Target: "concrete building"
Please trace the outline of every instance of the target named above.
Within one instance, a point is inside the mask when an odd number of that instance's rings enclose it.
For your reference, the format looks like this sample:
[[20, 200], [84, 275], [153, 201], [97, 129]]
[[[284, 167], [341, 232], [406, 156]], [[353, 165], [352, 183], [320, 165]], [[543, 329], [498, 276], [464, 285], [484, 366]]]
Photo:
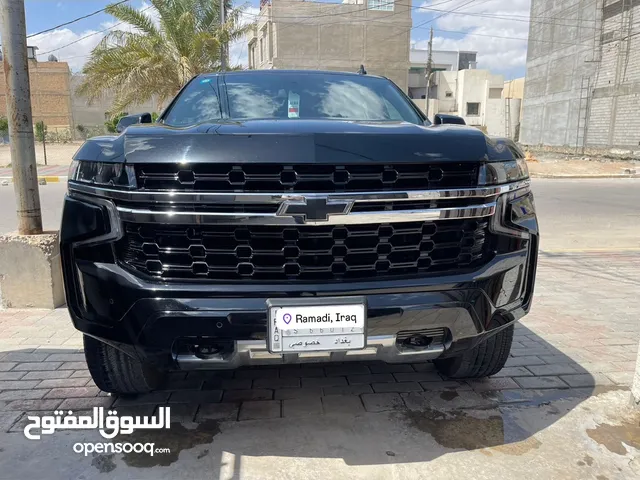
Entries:
[[549, 18], [554, 20], [543, 22], [532, 21], [530, 25], [526, 83], [524, 93], [524, 114], [521, 139], [523, 143], [556, 146], [639, 149], [640, 140], [640, 4], [627, 0], [532, 0], [531, 18]]
[[[408, 85], [408, 95], [413, 99], [424, 99], [426, 94], [426, 67], [428, 60], [428, 50], [411, 48], [409, 53], [410, 59], [410, 65]], [[467, 69], [476, 69], [476, 63], [477, 52], [465, 51], [456, 51], [434, 50], [432, 52], [433, 71], [455, 71]]]
[[[35, 60], [35, 51], [38, 47], [28, 47], [28, 60], [32, 108], [34, 124], [43, 120], [49, 131], [68, 129], [72, 128], [73, 122], [71, 107], [70, 73], [68, 64], [64, 62], [39, 62]], [[6, 116], [6, 89], [4, 73], [4, 65], [0, 63], [0, 116]]]
[[523, 77], [510, 80], [504, 81], [504, 92], [505, 98], [511, 98], [524, 99], [524, 93], [525, 77]]
[[[86, 98], [78, 94], [77, 90], [83, 80], [84, 75], [80, 74], [73, 74], [70, 79], [71, 91], [71, 101], [74, 123], [75, 126], [80, 125], [87, 127], [102, 127], [109, 116], [108, 112], [110, 111], [114, 96], [107, 93], [102, 97], [93, 101], [89, 104]], [[128, 109], [129, 113], [158, 112], [157, 101], [151, 100], [143, 104], [131, 106]]]
[[503, 93], [505, 114], [505, 136], [520, 141], [520, 131], [523, 119], [523, 110], [522, 105], [524, 97], [524, 92], [525, 78], [523, 77], [507, 81], [505, 80]]
[[386, 76], [392, 80], [406, 93], [408, 86], [410, 29], [412, 25], [410, 0], [354, 0], [347, 4], [335, 4], [311, 2], [300, 0], [273, 0], [262, 3], [255, 29], [248, 35], [248, 49], [249, 69], [310, 69], [348, 71], [356, 72], [362, 63], [368, 73]]
[[[73, 137], [77, 136], [76, 125], [83, 125], [89, 127], [103, 127], [112, 103], [113, 97], [107, 94], [89, 105], [86, 99], [75, 92], [82, 80], [82, 74], [71, 74], [68, 64], [64, 62], [41, 62], [36, 60], [35, 52], [38, 48], [29, 46], [28, 51], [28, 58], [33, 118], [34, 124], [43, 120], [49, 132], [69, 131]], [[2, 64], [0, 61], [0, 116], [6, 116], [6, 91]], [[149, 101], [142, 105], [136, 105], [129, 108], [130, 112], [152, 112], [157, 111], [156, 101]]]
[[[433, 75], [433, 88], [431, 86], [428, 112], [431, 119], [435, 113], [443, 113], [457, 115], [463, 117], [468, 125], [474, 126], [479, 128], [489, 135], [505, 136], [505, 116], [503, 92], [504, 80], [503, 75], [496, 75], [486, 70], [462, 70], [458, 71], [440, 71]], [[424, 100], [413, 100], [419, 107], [424, 109]]]

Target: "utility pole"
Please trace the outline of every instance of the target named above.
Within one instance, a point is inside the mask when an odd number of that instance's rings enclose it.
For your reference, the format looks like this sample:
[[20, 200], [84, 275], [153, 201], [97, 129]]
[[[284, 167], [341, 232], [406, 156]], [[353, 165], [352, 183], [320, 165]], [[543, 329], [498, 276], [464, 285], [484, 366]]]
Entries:
[[18, 232], [22, 235], [42, 234], [42, 223], [35, 151], [27, 54], [24, 0], [0, 0], [0, 13], [7, 110], [13, 176], [16, 199], [18, 222]]
[[429, 100], [431, 77], [433, 67], [432, 60], [432, 53], [433, 31], [433, 27], [431, 27], [428, 45], [428, 55], [425, 79], [426, 77], [426, 83], [425, 106], [425, 113], [428, 118], [429, 112]]
[[[222, 41], [220, 47], [221, 70], [224, 71], [227, 69], [227, 41]], [[225, 0], [220, 0], [220, 15], [221, 27], [224, 28], [225, 20]]]

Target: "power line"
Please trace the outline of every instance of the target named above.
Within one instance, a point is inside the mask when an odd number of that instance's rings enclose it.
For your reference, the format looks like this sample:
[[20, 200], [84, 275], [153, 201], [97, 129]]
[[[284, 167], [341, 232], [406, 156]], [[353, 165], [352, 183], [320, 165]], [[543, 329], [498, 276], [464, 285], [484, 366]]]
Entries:
[[[324, 17], [338, 16], [343, 15], [349, 15], [360, 12], [365, 11], [369, 9], [368, 5], [362, 8], [351, 10], [347, 12], [328, 13], [307, 17], [307, 19], [312, 19]], [[343, 4], [336, 4], [337, 6], [329, 10], [329, 12], [334, 12], [340, 9]], [[389, 1], [380, 5], [380, 7], [394, 4], [394, 0], [389, 0]], [[328, 4], [335, 4], [333, 2], [309, 2], [307, 3]], [[398, 14], [394, 12], [382, 18], [386, 18]], [[446, 0], [442, 3], [446, 3], [454, 0]], [[287, 27], [283, 27], [280, 31], [286, 30]], [[289, 26], [295, 25], [297, 23], [293, 23]], [[302, 23], [304, 23], [304, 17]]]
[[[411, 28], [385, 38], [383, 41], [408, 32], [415, 29], [427, 29], [426, 25], [448, 14], [459, 14], [463, 15], [467, 12], [456, 12], [456, 10], [466, 6], [474, 2], [476, 0], [471, 0], [451, 10], [442, 10], [443, 13], [425, 21]], [[445, 33], [453, 33], [473, 36], [477, 36], [529, 42], [529, 38], [503, 36], [466, 32], [439, 29], [434, 31]], [[558, 45], [573, 46], [582, 46], [587, 47], [591, 44], [571, 43], [540, 40], [531, 40], [531, 42], [540, 43], [550, 43]], [[370, 21], [375, 22], [380, 20], [377, 19], [366, 19], [365, 21]], [[484, 3], [490, 0], [482, 0], [477, 4]], [[383, 24], [387, 22], [379, 22]]]
[[[509, 15], [505, 16], [492, 14], [483, 12], [456, 12], [450, 11], [448, 12], [454, 15], [483, 17], [502, 20], [506, 20], [526, 23], [547, 24], [559, 26], [576, 27], [592, 29], [592, 30], [597, 28], [593, 26], [587, 26], [575, 24], [571, 24], [551, 22], [545, 22], [544, 19], [555, 19], [565, 21], [570, 21], [574, 20], [580, 22], [581, 20], [577, 19], [572, 19], [549, 17], [544, 18], [539, 16], [535, 19], [520, 17], [522, 18], [512, 18], [515, 17], [519, 17], [521, 16]], [[447, 12], [446, 10], [434, 9], [428, 9], [437, 12]], [[592, 21], [590, 20], [582, 20], [584, 21]]]
[[[591, 42], [585, 44], [579, 43], [560, 42], [553, 40], [537, 40], [524, 37], [503, 36], [470, 32], [441, 29], [434, 29], [434, 32], [449, 33], [464, 35], [503, 39], [539, 43], [549, 43], [557, 45], [572, 46], [579, 46], [590, 47], [592, 46]], [[299, 25], [299, 22], [277, 22], [282, 25]], [[383, 24], [388, 25], [388, 22], [385, 22], [378, 19], [369, 19], [370, 22], [377, 22]], [[421, 26], [416, 26], [411, 29], [418, 29], [429, 30], [431, 27]], [[342, 22], [330, 22], [322, 25], [329, 25], [338, 24]], [[637, 33], [630, 36], [640, 35], [640, 32]], [[443, 40], [455, 40], [446, 38]]]
[[[112, 26], [102, 30], [98, 31], [92, 33], [79, 38], [71, 42], [64, 45], [48, 51], [37, 54], [40, 55], [44, 55], [60, 50], [69, 46], [80, 42], [85, 39], [113, 29], [128, 22], [122, 21]], [[139, 11], [141, 13], [153, 7], [149, 6]]]
[[28, 39], [41, 34], [46, 33], [71, 24], [98, 14], [103, 12], [110, 6], [114, 6], [122, 4], [127, 2], [131, 0], [121, 0], [121, 1], [98, 10], [88, 14], [74, 19], [39, 32], [31, 34], [26, 37]]
[[[544, 40], [539, 40], [517, 37], [501, 36], [486, 34], [474, 33], [459, 31], [436, 29], [434, 29], [435, 32], [450, 33], [466, 35], [475, 36], [503, 39], [523, 41], [527, 42], [542, 43], [550, 43], [555, 45], [574, 46], [580, 46], [589, 47], [593, 44], [571, 43], [566, 43], [554, 41]], [[452, 39], [444, 39], [447, 40], [454, 40]]]
[[[327, 13], [316, 15], [303, 16], [299, 15], [278, 15], [277, 18], [294, 18], [303, 20], [308, 19], [320, 18], [330, 16], [348, 15], [368, 10], [381, 11], [386, 11], [384, 10], [372, 9], [365, 5], [364, 7], [339, 13]], [[329, 12], [334, 12], [341, 7], [358, 6], [354, 4], [347, 4], [339, 2], [322, 2], [307, 0], [303, 2], [309, 4], [332, 5], [336, 5], [336, 7], [329, 10]], [[390, 0], [377, 6], [382, 7], [395, 4], [395, 0]], [[247, 12], [242, 12], [243, 14], [256, 17], [261, 16], [261, 13], [255, 14]], [[451, 2], [455, 0], [445, 0], [432, 6], [436, 6]], [[407, 8], [410, 10], [420, 9], [422, 7], [414, 7], [412, 6]], [[404, 13], [406, 9], [401, 12]]]
[[[444, 10], [432, 8], [443, 4], [448, 3], [454, 0], [446, 0], [428, 7], [416, 6], [407, 7], [411, 10], [417, 10], [425, 12], [429, 11], [453, 13], [457, 15], [468, 16], [477, 16], [516, 21], [527, 23], [545, 23], [544, 20], [553, 20], [597, 23], [597, 20], [589, 19], [573, 19], [562, 17], [553, 17], [553, 16], [530, 18], [530, 16], [513, 14], [499, 15], [492, 14], [485, 12], [456, 12], [453, 10]], [[369, 9], [367, 6], [366, 8], [331, 14], [325, 14], [308, 16], [292, 15], [278, 15], [277, 18], [295, 18], [300, 20], [318, 18], [328, 16], [332, 16], [347, 15]], [[326, 5], [335, 5], [342, 6], [351, 4], [347, 4], [332, 2], [322, 2], [311, 0], [305, 0], [305, 3], [310, 3]], [[255, 14], [247, 12], [242, 12], [246, 15], [255, 17], [259, 17], [261, 13]], [[579, 26], [576, 24], [555, 24], [561, 26]], [[394, 4], [393, 0], [388, 2], [381, 6]], [[594, 27], [585, 27], [589, 29]]]
[[[491, 18], [502, 18], [517, 21], [527, 21], [524, 20], [511, 19], [495, 15], [467, 12], [457, 12], [456, 10], [473, 3], [476, 0], [471, 0], [451, 10], [431, 10], [443, 12], [437, 16], [392, 36], [386, 38], [388, 39], [415, 29], [426, 29], [425, 25], [434, 21], [448, 14], [461, 15], [484, 16]], [[436, 29], [435, 32], [447, 33], [522, 41], [529, 41], [539, 43], [553, 43], [558, 45], [577, 46], [590, 46], [585, 44], [538, 40], [530, 40], [526, 38], [504, 36], [440, 29]], [[120, 22], [103, 30], [91, 33], [62, 46], [56, 48], [37, 55], [45, 55], [60, 50], [90, 37], [113, 29], [127, 22]], [[348, 12], [338, 13], [327, 13], [319, 15], [306, 17], [294, 16], [288, 16], [286, 18], [311, 19], [322, 17], [345, 15], [369, 9], [366, 7], [362, 9], [352, 10]], [[374, 22], [387, 23], [379, 19], [406, 12], [405, 10], [376, 19], [362, 19], [361, 22]], [[45, 31], [30, 35], [34, 36], [95, 14], [105, 10], [105, 8], [96, 12]], [[445, 0], [430, 7], [409, 7], [412, 9], [425, 9], [451, 2], [452, 0]], [[346, 5], [341, 3], [325, 2], [319, 2], [311, 0], [306, 0], [306, 3], [333, 4], [339, 6]], [[282, 24], [299, 25], [301, 22], [278, 22]], [[257, 17], [260, 15], [247, 12], [243, 12], [244, 14]], [[537, 20], [529, 20], [533, 23], [545, 23]], [[69, 57], [71, 58], [87, 57], [91, 55], [84, 55], [82, 56]], [[153, 7], [150, 6], [139, 11], [143, 12]], [[538, 17], [541, 19], [550, 19], [555, 17]], [[124, 3], [131, 0], [124, 0], [116, 4]], [[571, 26], [551, 23], [552, 25], [565, 26]], [[478, 3], [484, 3], [489, 0], [482, 0]], [[394, 4], [393, 0], [385, 4]], [[280, 30], [281, 32], [288, 27], [285, 27]], [[593, 28], [584, 26], [581, 28]], [[238, 61], [243, 52], [241, 51]], [[284, 16], [279, 16], [279, 18], [285, 18]]]
[[[538, 40], [521, 37], [500, 36], [496, 35], [469, 32], [440, 29], [434, 29], [434, 32], [449, 33], [472, 36], [476, 36], [501, 39], [513, 40], [538, 43], [550, 43], [556, 45], [592, 47], [591, 43], [584, 44], [582, 43], [572, 43], [547, 40]], [[289, 25], [299, 25], [299, 23], [291, 22], [279, 22], [280, 24]], [[421, 27], [413, 27], [418, 29], [429, 30], [430, 27], [423, 26]], [[387, 22], [376, 20], [371, 20], [369, 21], [387, 24]], [[443, 40], [455, 40], [457, 39], [445, 38]], [[630, 36], [640, 35], [640, 32], [637, 33]], [[326, 25], [331, 25], [335, 23], [323, 24]]]
[[[475, 33], [471, 31], [466, 32], [441, 29], [433, 29], [437, 32], [462, 34], [472, 36], [479, 36], [493, 38], [497, 38], [524, 41], [528, 41], [529, 39], [525, 37], [514, 37], [493, 35], [487, 34]], [[591, 46], [591, 43], [587, 44], [578, 43], [558, 42], [559, 41], [535, 40], [531, 39], [530, 42], [541, 43], [549, 43], [568, 46]], [[388, 22], [385, 22], [378, 19], [367, 19], [360, 22], [376, 22], [388, 25]], [[300, 25], [296, 22], [276, 22], [282, 25]], [[429, 27], [423, 26], [416, 26], [411, 29], [429, 30]], [[321, 24], [324, 26], [345, 23], [339, 21], [337, 22], [332, 22]], [[282, 31], [288, 27], [283, 27], [280, 31]]]
[[[558, 24], [551, 22], [545, 22], [537, 20], [523, 20], [495, 15], [467, 12], [457, 12], [456, 9], [450, 10], [437, 10], [443, 13], [414, 26], [397, 34], [402, 34], [414, 29], [429, 29], [425, 25], [434, 21], [448, 14], [460, 15], [483, 16], [508, 20], [571, 27], [577, 27], [577, 25]], [[518, 41], [529, 41], [529, 38], [504, 36], [439, 29], [434, 31], [445, 33], [452, 33], [473, 36], [485, 37]], [[278, 23], [290, 26], [298, 25], [302, 22], [278, 22], [277, 18], [313, 19], [319, 17], [347, 15], [352, 12], [361, 11], [360, 9], [347, 12], [304, 17], [298, 16], [279, 16], [274, 20]], [[539, 40], [531, 40], [531, 42], [538, 43], [550, 43], [558, 45], [573, 46], [591, 46], [586, 44]], [[388, 24], [389, 23], [381, 21], [380, 18], [387, 18], [391, 15], [376, 19], [372, 18], [363, 19], [359, 19], [360, 22], [376, 22]], [[458, 9], [473, 3], [476, 0], [472, 0], [456, 7]], [[331, 2], [318, 2], [311, 0], [306, 0], [306, 3], [320, 3], [325, 4]], [[324, 24], [322, 25], [329, 25], [342, 23], [344, 22], [338, 21]], [[432, 5], [432, 7], [453, 1], [451, 0], [446, 0], [442, 3]], [[555, 17], [537, 17], [539, 18], [550, 19]], [[424, 7], [411, 7], [411, 9], [419, 9]], [[393, 15], [400, 13], [407, 12], [404, 9], [403, 12], [396, 12]], [[593, 27], [580, 26], [583, 28], [588, 28], [593, 29]], [[484, 3], [489, 0], [483, 0], [478, 3]], [[287, 28], [286, 26], [279, 31], [281, 32]], [[251, 14], [247, 12], [248, 15], [259, 16], [255, 14]], [[393, 36], [387, 38], [393, 38]]]
[[[409, 32], [414, 29], [421, 27], [434, 21], [440, 18], [464, 7], [474, 2], [476, 0], [470, 0], [465, 3], [457, 7], [452, 10], [448, 11], [419, 24], [408, 29], [395, 34], [389, 36], [381, 41], [385, 41], [398, 36]], [[485, 3], [490, 0], [481, 0], [480, 3]]]
[[247, 45], [247, 42], [243, 42], [241, 46], [241, 48], [236, 61], [235, 66], [236, 66], [240, 65], [240, 61], [242, 56], [244, 52], [245, 45]]
[[[279, 16], [276, 18], [294, 18], [303, 21], [301, 22], [280, 22], [276, 19], [276, 23], [288, 23], [289, 27], [284, 27], [279, 31], [280, 33], [290, 27], [304, 23], [304, 20], [311, 20], [322, 17], [339, 16], [346, 16], [351, 14], [368, 10], [371, 10], [367, 5], [365, 7], [345, 12], [332, 13], [303, 17], [294, 15], [292, 16]], [[404, 6], [405, 8], [394, 11], [387, 15], [382, 16], [378, 18], [367, 18], [357, 19], [359, 23], [377, 22], [387, 18], [406, 13], [407, 10], [412, 10], [419, 7]], [[322, 2], [307, 0], [304, 3], [329, 4], [333, 4], [338, 6], [329, 11], [335, 11], [347, 4], [328, 2]], [[445, 0], [433, 5], [437, 6], [452, 2], [453, 0]], [[394, 0], [389, 0], [389, 1], [378, 6], [394, 5]], [[325, 23], [322, 26], [344, 23], [338, 20], [337, 22]], [[252, 15], [259, 16], [254, 14], [249, 14]]]
[[[396, 36], [406, 33], [416, 28], [419, 28], [458, 9], [470, 4], [477, 0], [469, 0], [469, 1], [453, 9], [428, 20], [410, 28], [393, 35], [389, 36], [381, 41], [385, 41]], [[312, 19], [327, 16], [334, 16], [347, 15], [356, 12], [369, 9], [367, 6], [365, 8], [342, 13], [327, 14], [323, 15], [306, 17], [288, 16], [288, 18], [305, 19]], [[372, 18], [358, 19], [358, 21], [362, 23], [371, 22], [380, 22], [380, 18], [386, 18], [406, 12], [407, 8], [379, 18]], [[300, 25], [301, 22], [279, 22], [276, 18], [275, 22], [283, 24], [288, 24], [289, 26]], [[339, 21], [330, 23], [322, 24], [323, 26], [344, 23]], [[319, 3], [324, 4], [330, 2], [320, 2], [308, 0], [304, 3]], [[454, 0], [444, 0], [444, 1], [433, 5], [439, 5], [453, 1]], [[490, 0], [481, 0], [480, 3], [484, 3]], [[286, 26], [278, 31], [281, 32], [287, 28]], [[408, 7], [409, 10], [417, 8], [415, 7]], [[393, 0], [385, 4], [393, 4]], [[278, 18], [284, 18], [284, 16], [278, 16]], [[388, 25], [388, 22], [381, 22]], [[336, 4], [340, 6], [344, 4]]]

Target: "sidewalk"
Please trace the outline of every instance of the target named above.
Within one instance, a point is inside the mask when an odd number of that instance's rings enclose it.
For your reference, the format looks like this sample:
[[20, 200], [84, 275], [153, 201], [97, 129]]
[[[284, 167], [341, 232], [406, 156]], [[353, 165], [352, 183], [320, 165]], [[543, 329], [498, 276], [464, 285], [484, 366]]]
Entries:
[[[394, 478], [440, 478], [524, 478], [639, 478], [640, 420], [629, 409], [629, 395], [640, 332], [640, 305], [636, 299], [640, 280], [640, 253], [602, 254], [541, 253], [533, 310], [517, 328], [507, 368], [494, 377], [483, 381], [456, 381], [440, 377], [429, 363], [390, 365], [379, 363], [311, 364], [242, 369], [234, 372], [175, 372], [161, 391], [135, 398], [117, 398], [100, 393], [88, 376], [81, 348], [81, 336], [73, 329], [66, 311], [0, 311], [0, 428], [0, 463], [7, 478], [31, 478], [49, 472], [48, 478], [200, 478], [299, 478], [302, 471], [308, 477], [385, 479]], [[37, 455], [24, 455], [35, 447], [21, 434], [29, 415], [42, 415], [60, 409], [82, 412], [96, 406], [115, 408], [120, 414], [150, 414], [162, 405], [169, 405], [175, 425], [160, 435], [148, 434], [121, 441], [152, 441], [173, 451], [166, 457], [107, 454], [85, 457], [72, 453], [71, 446], [80, 441], [98, 441], [94, 432], [67, 431], [41, 439]]]
[[[40, 179], [44, 178], [47, 182], [51, 183], [62, 182], [67, 180], [69, 168], [69, 164], [65, 165], [57, 165], [39, 166], [37, 167], [38, 177]], [[11, 168], [2, 167], [4, 168], [0, 168], [0, 181], [6, 180], [12, 183], [13, 179], [13, 173]]]
[[[47, 164], [52, 165], [69, 166], [72, 158], [83, 142], [79, 141], [67, 143], [66, 144], [52, 143], [46, 144], [47, 154]], [[0, 167], [5, 167], [9, 166], [11, 162], [10, 147], [8, 144], [0, 144]], [[36, 161], [38, 165], [44, 165], [44, 154], [42, 144], [37, 141], [35, 145]]]

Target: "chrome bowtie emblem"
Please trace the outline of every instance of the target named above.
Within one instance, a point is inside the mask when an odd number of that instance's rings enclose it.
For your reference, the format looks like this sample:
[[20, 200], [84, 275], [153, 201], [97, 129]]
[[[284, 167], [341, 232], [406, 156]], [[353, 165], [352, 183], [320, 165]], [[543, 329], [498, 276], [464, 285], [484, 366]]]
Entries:
[[277, 216], [291, 216], [297, 219], [302, 223], [313, 221], [328, 221], [330, 216], [335, 215], [345, 215], [349, 213], [353, 205], [353, 200], [333, 199], [328, 199], [325, 197], [310, 197], [303, 200], [286, 200], [279, 208], [277, 212]]

